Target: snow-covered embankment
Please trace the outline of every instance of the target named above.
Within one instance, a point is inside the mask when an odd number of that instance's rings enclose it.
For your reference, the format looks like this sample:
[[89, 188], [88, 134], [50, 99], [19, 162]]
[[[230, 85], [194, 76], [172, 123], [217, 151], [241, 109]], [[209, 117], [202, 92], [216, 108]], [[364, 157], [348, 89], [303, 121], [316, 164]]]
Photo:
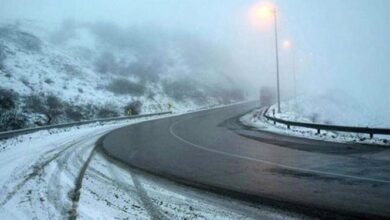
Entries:
[[[281, 103], [282, 112], [278, 114], [276, 105], [271, 106], [267, 114], [271, 116], [289, 121], [334, 125], [365, 127], [389, 127], [390, 119], [377, 112], [373, 112], [359, 104], [349, 99], [329, 95], [318, 97], [300, 97], [296, 100], [292, 100]], [[241, 118], [241, 122], [248, 126], [254, 127], [259, 129], [287, 135], [302, 137], [320, 140], [339, 142], [365, 143], [374, 144], [389, 144], [390, 137], [385, 135], [375, 135], [373, 139], [370, 139], [368, 134], [361, 134], [344, 132], [328, 131], [322, 131], [318, 135], [316, 130], [312, 129], [292, 126], [291, 129], [287, 129], [287, 125], [275, 123], [268, 121], [263, 115], [265, 108], [255, 110]]]

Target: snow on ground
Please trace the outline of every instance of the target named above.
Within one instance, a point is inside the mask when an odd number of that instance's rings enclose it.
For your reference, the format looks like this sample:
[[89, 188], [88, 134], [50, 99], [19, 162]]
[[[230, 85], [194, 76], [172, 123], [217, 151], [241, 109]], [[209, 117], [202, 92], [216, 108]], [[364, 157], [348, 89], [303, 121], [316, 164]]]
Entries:
[[77, 218], [84, 219], [298, 219], [303, 217], [268, 207], [247, 203], [200, 190], [183, 186], [161, 178], [156, 177], [122, 165], [105, 156], [99, 149], [95, 149], [95, 143], [104, 134], [116, 128], [130, 124], [152, 119], [157, 117], [114, 122], [99, 123], [64, 129], [51, 129], [0, 141], [0, 219], [73, 219]]
[[[275, 117], [287, 120], [336, 125], [342, 125], [364, 127], [377, 127], [390, 128], [390, 111], [381, 111], [375, 106], [370, 105], [343, 92], [339, 91], [335, 91], [333, 92], [324, 92], [316, 94], [299, 96], [296, 100], [294, 99], [287, 101], [281, 103], [282, 114], [278, 114], [275, 110]], [[276, 105], [272, 105], [270, 111], [272, 113], [272, 109], [276, 109]]]
[[[269, 108], [268, 115], [272, 116], [275, 111], [274, 117], [290, 121], [336, 125], [371, 127], [379, 126], [380, 127], [390, 127], [390, 122], [385, 118], [368, 111], [356, 102], [353, 102], [351, 98], [347, 99], [340, 96], [333, 96], [329, 94], [325, 96], [312, 97], [300, 97], [296, 100], [292, 100], [281, 103], [282, 112], [277, 114], [277, 106], [273, 105]], [[369, 134], [363, 134], [329, 131], [322, 130], [319, 135], [315, 129], [296, 127], [292, 126], [289, 130], [286, 125], [277, 123], [275, 125], [272, 121], [268, 121], [263, 115], [265, 108], [255, 110], [241, 118], [241, 122], [248, 126], [254, 127], [260, 130], [264, 130], [279, 133], [286, 135], [296, 136], [320, 140], [339, 142], [346, 143], [345, 142], [389, 145], [390, 140], [390, 136], [382, 135], [374, 135], [374, 139], [369, 139]]]

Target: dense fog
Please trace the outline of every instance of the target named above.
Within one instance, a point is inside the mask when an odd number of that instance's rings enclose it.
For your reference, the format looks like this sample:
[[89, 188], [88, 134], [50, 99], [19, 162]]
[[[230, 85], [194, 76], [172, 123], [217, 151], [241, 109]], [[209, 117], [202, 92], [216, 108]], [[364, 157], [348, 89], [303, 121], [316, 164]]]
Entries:
[[[250, 16], [250, 9], [263, 1], [237, 0], [191, 0], [181, 1], [177, 0], [97, 1], [81, 1], [18, 0], [8, 1], [2, 0], [0, 4], [0, 17], [2, 22], [27, 22], [39, 32], [39, 28], [47, 28], [46, 37], [54, 44], [63, 45], [78, 49], [77, 54], [95, 64], [95, 70], [102, 73], [125, 75], [131, 72], [144, 72], [140, 80], [169, 80], [169, 77], [189, 77], [198, 78], [204, 81], [210, 81], [210, 85], [223, 84], [227, 81], [233, 82], [252, 97], [257, 97], [260, 87], [265, 85], [273, 87], [275, 83], [275, 52], [273, 24], [263, 27], [253, 26]], [[317, 0], [276, 0], [270, 3], [277, 8], [278, 14], [282, 99], [293, 98], [293, 71], [297, 78], [297, 91], [299, 95], [327, 94], [340, 97], [342, 101], [357, 103], [366, 110], [384, 113], [389, 112], [390, 78], [390, 65], [388, 61], [390, 56], [390, 16], [388, 12], [390, 2], [386, 0], [346, 0], [342, 1], [334, 0], [323, 1]], [[171, 63], [184, 62], [187, 69], [177, 69], [173, 71], [163, 71]], [[133, 57], [118, 58], [118, 54], [127, 54], [130, 50]], [[209, 69], [215, 69], [214, 73], [210, 73]], [[285, 45], [287, 40], [292, 45]]]

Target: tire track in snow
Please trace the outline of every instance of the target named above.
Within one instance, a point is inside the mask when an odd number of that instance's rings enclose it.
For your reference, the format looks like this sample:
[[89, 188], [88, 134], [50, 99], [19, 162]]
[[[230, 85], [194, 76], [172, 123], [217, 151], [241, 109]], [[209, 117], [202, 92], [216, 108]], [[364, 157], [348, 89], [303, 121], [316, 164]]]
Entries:
[[75, 186], [73, 190], [69, 192], [69, 198], [71, 199], [72, 205], [70, 210], [68, 210], [68, 218], [69, 220], [73, 220], [77, 219], [77, 210], [78, 204], [80, 197], [80, 192], [84, 176], [87, 169], [91, 160], [95, 153], [96, 147], [97, 146], [94, 146], [91, 152], [86, 161], [83, 165], [78, 175], [75, 180]]
[[[57, 160], [56, 161], [56, 166], [54, 170], [50, 176], [48, 184], [47, 196], [50, 201], [55, 208], [59, 212], [61, 216], [66, 216], [69, 209], [70, 205], [67, 194], [68, 190], [66, 183], [67, 182], [65, 178], [74, 179], [76, 176], [72, 171], [72, 169], [75, 166], [69, 167], [71, 158], [75, 153], [79, 154], [83, 154], [85, 151], [82, 146], [78, 146], [70, 149]], [[77, 168], [77, 164], [73, 164], [76, 166]]]
[[[118, 161], [114, 160], [108, 156], [99, 148], [99, 152], [103, 157], [107, 159], [108, 163], [108, 169], [109, 169], [112, 176], [117, 187], [122, 188], [127, 192], [130, 192], [135, 190], [129, 187], [129, 185], [124, 183], [125, 182], [117, 173], [113, 167], [115, 163], [119, 166], [124, 167], [128, 172], [129, 173], [134, 184], [134, 186], [139, 198], [141, 201], [144, 207], [148, 213], [151, 219], [158, 220], [166, 220], [170, 219], [168, 218], [161, 212], [159, 208], [154, 205], [154, 203], [148, 195], [144, 187], [143, 186], [134, 170], [131, 170], [126, 166], [122, 164]], [[101, 146], [99, 143], [96, 145]]]
[[147, 194], [146, 190], [145, 189], [142, 184], [138, 178], [137, 174], [131, 172], [131, 176], [134, 184], [136, 188], [138, 193], [141, 200], [144, 205], [145, 209], [149, 211], [148, 212], [150, 215], [151, 219], [158, 220], [168, 220], [168, 218], [161, 212], [160, 212], [159, 208], [156, 207], [153, 202]]
[[[64, 218], [75, 219], [77, 216], [78, 201], [80, 197], [80, 191], [86, 171], [94, 153], [96, 141], [103, 135], [114, 129], [129, 124], [124, 122], [123, 124], [99, 128], [75, 137], [71, 135], [55, 141], [59, 144], [42, 144], [38, 146], [31, 156], [30, 155], [18, 165], [13, 168], [13, 172], [6, 179], [0, 192], [0, 208], [4, 208], [10, 204], [28, 204], [29, 209], [24, 205], [21, 206], [30, 212], [30, 217], [38, 219], [42, 216], [46, 218]], [[35, 210], [47, 210], [47, 216], [45, 217], [44, 212], [35, 212]], [[73, 212], [75, 214], [68, 214]]]
[[[108, 131], [103, 131], [90, 135], [86, 136], [82, 139], [72, 148], [68, 148], [68, 151], [56, 160], [57, 165], [49, 180], [48, 187], [47, 196], [55, 208], [63, 216], [69, 219], [73, 219], [77, 218], [77, 204], [80, 194], [79, 190], [81, 186], [85, 171], [93, 154], [95, 146], [95, 139]], [[64, 182], [67, 180], [62, 177], [73, 179], [73, 185], [65, 188]], [[89, 154], [86, 160], [82, 156]]]
[[[68, 144], [64, 144], [62, 148], [56, 153], [51, 157], [45, 160], [44, 158], [46, 154], [55, 151], [55, 149], [52, 149], [43, 153], [44, 156], [40, 157], [37, 162], [30, 166], [28, 169], [32, 169], [32, 170], [29, 174], [25, 176], [23, 180], [17, 184], [13, 186], [11, 190], [8, 189], [3, 187], [2, 193], [0, 194], [6, 194], [2, 200], [0, 202], [0, 207], [5, 205], [26, 183], [35, 177], [41, 174], [44, 168], [52, 162], [61, 156], [65, 151], [82, 141], [76, 141], [67, 146], [66, 145]], [[14, 180], [9, 180], [9, 182], [12, 182], [16, 180]], [[9, 184], [5, 184], [5, 186], [7, 185]]]

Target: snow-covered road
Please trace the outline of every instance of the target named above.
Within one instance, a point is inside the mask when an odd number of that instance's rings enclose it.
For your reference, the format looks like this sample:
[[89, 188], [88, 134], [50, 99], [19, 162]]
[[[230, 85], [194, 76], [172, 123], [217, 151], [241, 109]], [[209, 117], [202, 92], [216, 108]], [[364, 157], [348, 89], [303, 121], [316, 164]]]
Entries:
[[260, 218], [273, 219], [289, 219], [303, 217], [271, 208], [247, 203], [200, 190], [179, 185], [170, 181], [141, 172], [122, 165], [109, 158], [94, 146], [98, 139], [106, 133], [116, 128], [152, 118], [146, 118], [127, 121], [88, 125], [75, 128], [43, 131], [6, 140], [0, 142], [0, 219], [115, 219], [243, 219], [256, 219]]

